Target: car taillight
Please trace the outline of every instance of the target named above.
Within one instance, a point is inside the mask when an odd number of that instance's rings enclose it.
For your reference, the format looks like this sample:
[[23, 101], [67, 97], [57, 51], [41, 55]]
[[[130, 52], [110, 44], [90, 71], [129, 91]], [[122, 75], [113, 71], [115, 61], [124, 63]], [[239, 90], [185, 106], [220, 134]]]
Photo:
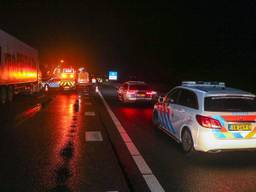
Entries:
[[137, 92], [134, 90], [131, 90], [127, 91], [127, 94], [135, 94]]
[[154, 91], [147, 91], [146, 94], [149, 95], [155, 95], [157, 93]]
[[210, 117], [203, 116], [199, 115], [196, 115], [197, 122], [202, 126], [206, 128], [219, 129], [221, 128], [221, 125], [219, 121]]

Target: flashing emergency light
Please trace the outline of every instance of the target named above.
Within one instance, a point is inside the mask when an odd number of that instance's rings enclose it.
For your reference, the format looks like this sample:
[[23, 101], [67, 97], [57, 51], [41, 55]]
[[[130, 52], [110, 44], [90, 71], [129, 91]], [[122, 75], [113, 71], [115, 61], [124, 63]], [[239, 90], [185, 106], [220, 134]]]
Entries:
[[94, 78], [92, 78], [92, 83], [96, 83], [96, 79]]
[[61, 78], [67, 78], [67, 74], [62, 73], [64, 74], [60, 75], [63, 77]]

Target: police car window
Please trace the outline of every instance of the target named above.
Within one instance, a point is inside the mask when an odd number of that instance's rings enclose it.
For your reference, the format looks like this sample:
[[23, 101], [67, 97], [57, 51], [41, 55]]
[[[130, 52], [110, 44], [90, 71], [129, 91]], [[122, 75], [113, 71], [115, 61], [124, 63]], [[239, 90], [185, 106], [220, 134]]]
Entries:
[[204, 105], [205, 111], [222, 112], [255, 112], [256, 110], [256, 99], [255, 97], [251, 97], [241, 96], [242, 97], [236, 96], [215, 96], [211, 97], [207, 97], [205, 98]]
[[166, 98], [166, 102], [170, 102], [176, 104], [178, 101], [179, 95], [181, 90], [179, 89], [175, 89], [173, 90], [167, 94]]
[[180, 96], [178, 104], [191, 108], [196, 109], [198, 109], [198, 103], [196, 94], [191, 91], [184, 89], [183, 89]]

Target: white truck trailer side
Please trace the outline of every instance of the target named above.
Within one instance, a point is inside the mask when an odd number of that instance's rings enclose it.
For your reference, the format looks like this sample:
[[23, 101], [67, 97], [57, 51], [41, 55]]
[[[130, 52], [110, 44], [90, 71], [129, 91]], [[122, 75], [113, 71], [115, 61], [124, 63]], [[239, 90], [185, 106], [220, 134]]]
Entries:
[[40, 85], [41, 74], [39, 69], [38, 54], [37, 50], [36, 50], [19, 40], [5, 32], [0, 29], [0, 102], [3, 104], [7, 102], [11, 102], [13, 99], [15, 94], [23, 93], [28, 94], [32, 94], [39, 91]]

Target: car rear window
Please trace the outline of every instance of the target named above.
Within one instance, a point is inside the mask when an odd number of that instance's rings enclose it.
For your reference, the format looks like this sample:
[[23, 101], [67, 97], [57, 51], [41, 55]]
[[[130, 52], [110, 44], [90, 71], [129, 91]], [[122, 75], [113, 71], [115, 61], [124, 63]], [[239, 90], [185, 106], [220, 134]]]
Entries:
[[256, 112], [256, 98], [254, 97], [250, 97], [240, 96], [242, 97], [236, 96], [224, 96], [226, 97], [220, 96], [215, 96], [211, 97], [206, 97], [205, 100], [204, 105], [205, 111], [222, 112]]
[[130, 85], [129, 88], [131, 90], [149, 90], [149, 86], [144, 84], [139, 85], [139, 84], [135, 85]]

